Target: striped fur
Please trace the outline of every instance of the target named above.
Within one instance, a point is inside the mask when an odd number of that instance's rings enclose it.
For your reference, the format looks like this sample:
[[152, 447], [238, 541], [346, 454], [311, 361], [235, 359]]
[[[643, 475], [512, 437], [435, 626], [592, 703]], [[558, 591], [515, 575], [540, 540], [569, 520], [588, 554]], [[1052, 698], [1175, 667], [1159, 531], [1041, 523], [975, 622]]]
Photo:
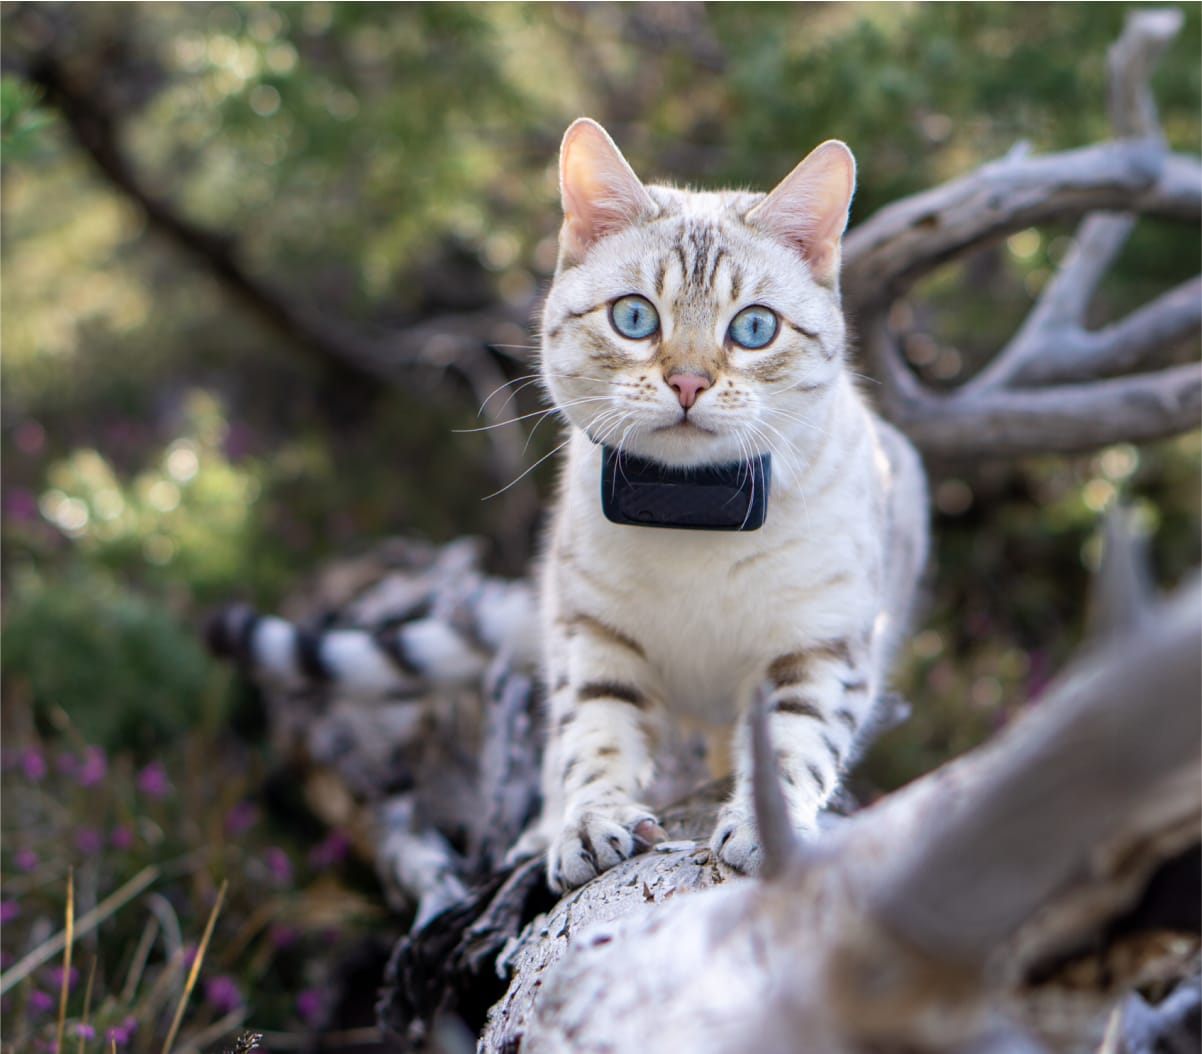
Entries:
[[446, 548], [447, 557], [424, 572], [383, 573], [368, 592], [344, 604], [319, 623], [303, 625], [238, 604], [223, 609], [211, 620], [206, 634], [212, 651], [236, 661], [248, 674], [268, 685], [286, 689], [317, 688], [336, 698], [370, 701], [414, 698], [436, 687], [477, 683], [497, 654], [502, 653], [518, 666], [534, 666], [538, 632], [535, 598], [529, 584], [485, 577], [452, 546]]
[[[824, 143], [771, 194], [692, 192], [642, 184], [600, 127], [584, 120], [569, 128], [560, 157], [564, 213], [559, 265], [544, 308], [542, 366], [546, 390], [569, 424], [566, 461], [540, 580], [545, 673], [553, 719], [544, 770], [545, 815], [526, 847], [540, 839], [549, 846], [549, 876], [556, 889], [575, 887], [637, 849], [636, 832], [655, 829], [653, 802], [648, 799], [662, 728], [679, 718], [729, 726], [734, 737], [735, 791], [713, 835], [718, 858], [737, 870], [754, 871], [758, 862], [744, 712], [756, 684], [768, 685], [771, 730], [795, 827], [807, 832], [835, 789], [878, 695], [926, 553], [926, 501], [921, 465], [905, 441], [869, 411], [846, 366], [846, 334], [837, 283], [839, 245], [850, 199], [855, 164], [843, 144]], [[773, 491], [764, 528], [735, 534], [661, 530], [615, 525], [603, 518], [598, 497], [601, 442], [676, 467], [730, 462], [769, 452], [773, 459]], [[624, 338], [615, 328], [610, 305], [630, 294], [646, 298], [658, 313], [659, 329], [644, 340]], [[752, 304], [769, 308], [779, 319], [775, 337], [759, 351], [742, 347], [732, 338], [731, 319]], [[682, 374], [703, 379], [691, 407], [668, 381]]]

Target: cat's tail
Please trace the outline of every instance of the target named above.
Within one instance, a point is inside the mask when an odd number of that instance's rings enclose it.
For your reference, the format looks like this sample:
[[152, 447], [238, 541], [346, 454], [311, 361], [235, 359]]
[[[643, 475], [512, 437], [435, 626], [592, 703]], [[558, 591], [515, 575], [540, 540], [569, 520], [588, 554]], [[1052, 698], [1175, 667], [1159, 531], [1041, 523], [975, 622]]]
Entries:
[[257, 611], [247, 604], [231, 604], [214, 613], [205, 630], [211, 652], [232, 661], [253, 679], [287, 689], [322, 688], [339, 696], [371, 700], [400, 699], [418, 695], [432, 687], [477, 682], [497, 654], [503, 654], [516, 666], [533, 666], [537, 651], [537, 616], [533, 592], [527, 583], [485, 578], [455, 604], [420, 605], [405, 611], [376, 611], [368, 622], [349, 623], [337, 615], [306, 625]]

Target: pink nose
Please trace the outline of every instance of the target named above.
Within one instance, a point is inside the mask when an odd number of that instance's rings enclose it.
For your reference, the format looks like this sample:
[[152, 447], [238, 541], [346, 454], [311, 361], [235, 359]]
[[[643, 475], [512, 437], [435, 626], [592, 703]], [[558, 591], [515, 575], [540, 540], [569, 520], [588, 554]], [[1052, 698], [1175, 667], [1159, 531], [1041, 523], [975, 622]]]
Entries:
[[695, 373], [677, 373], [668, 377], [666, 382], [676, 393], [681, 406], [687, 410], [693, 406], [701, 392], [711, 387], [709, 377]]

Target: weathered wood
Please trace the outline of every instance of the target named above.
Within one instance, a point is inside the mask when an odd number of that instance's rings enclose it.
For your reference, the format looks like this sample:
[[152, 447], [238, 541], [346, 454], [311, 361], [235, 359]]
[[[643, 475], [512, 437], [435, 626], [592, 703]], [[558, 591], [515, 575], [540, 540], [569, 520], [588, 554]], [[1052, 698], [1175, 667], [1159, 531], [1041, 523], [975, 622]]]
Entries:
[[[861, 1050], [874, 1043], [921, 1050], [1014, 1049], [1025, 1030], [998, 1020], [1003, 980], [1016, 983], [1016, 967], [1090, 934], [1138, 897], [1152, 870], [1197, 837], [1202, 798], [1196, 775], [1202, 743], [1199, 727], [1197, 641], [1202, 631], [1202, 594], [1192, 585], [1121, 646], [1089, 657], [1004, 739], [946, 767], [826, 833], [778, 881], [723, 880], [705, 853], [671, 850], [628, 861], [578, 891], [529, 926], [505, 960], [515, 981], [490, 1018], [480, 1051], [642, 1051], [662, 1037], [672, 1048], [702, 1051], [795, 1051], [798, 1035], [815, 1051]], [[1045, 927], [1054, 908], [1054, 938], [1035, 942], [1024, 926]]]
[[925, 273], [973, 248], [1026, 228], [1099, 210], [1129, 210], [1188, 222], [1202, 215], [1201, 195], [1184, 195], [1177, 168], [1167, 178], [1165, 150], [1153, 141], [1128, 141], [1101, 144], [1048, 155], [995, 161], [962, 178], [887, 206], [848, 232], [844, 242], [842, 282], [846, 299], [854, 308], [894, 298]]
[[[1154, 372], [1043, 388], [1021, 389], [1004, 388], [970, 396], [956, 393], [945, 396], [927, 392], [913, 398], [882, 396], [881, 403], [890, 418], [926, 455], [950, 458], [1015, 457], [1054, 453], [1066, 454], [1084, 452], [1117, 442], [1150, 442], [1190, 431], [1202, 423], [1202, 366], [1192, 363]], [[865, 345], [872, 341], [877, 358], [893, 357], [889, 352], [881, 353], [874, 341], [866, 332]]]

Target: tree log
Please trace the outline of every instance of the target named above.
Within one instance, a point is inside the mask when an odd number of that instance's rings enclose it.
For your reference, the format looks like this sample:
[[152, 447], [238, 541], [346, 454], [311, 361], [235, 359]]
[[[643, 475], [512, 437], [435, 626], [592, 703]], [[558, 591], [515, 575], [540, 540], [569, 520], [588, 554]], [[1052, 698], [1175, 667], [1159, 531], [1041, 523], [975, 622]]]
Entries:
[[481, 1052], [642, 1051], [659, 1042], [698, 1052], [777, 1051], [809, 1050], [831, 1052], [873, 1049], [941, 1051], [1040, 1049], [1053, 1038], [1036, 1036], [1038, 1022], [1024, 1021], [1020, 983], [1030, 966], [1087, 939], [1138, 899], [1154, 870], [1196, 842], [1202, 795], [1196, 775], [1202, 751], [1197, 642], [1202, 631], [1202, 593], [1195, 582], [1162, 608], [1121, 645], [1085, 655], [1029, 717], [996, 742], [939, 770], [818, 837], [774, 880], [725, 879], [704, 850], [669, 845], [610, 870], [533, 921], [503, 960], [515, 981], [490, 1016]]

